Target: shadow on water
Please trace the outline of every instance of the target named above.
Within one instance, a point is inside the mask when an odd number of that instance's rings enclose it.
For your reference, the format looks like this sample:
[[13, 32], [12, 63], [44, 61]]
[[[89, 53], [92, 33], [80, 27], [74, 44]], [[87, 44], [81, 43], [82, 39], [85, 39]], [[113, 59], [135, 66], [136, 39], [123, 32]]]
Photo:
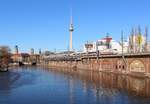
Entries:
[[[9, 71], [4, 73], [0, 73], [0, 91], [10, 90], [16, 88], [21, 87], [25, 85], [33, 84], [34, 80], [36, 76], [34, 74], [27, 71], [21, 71], [21, 70], [27, 69], [27, 67], [23, 67], [19, 68], [19, 67], [14, 70], [9, 70]], [[20, 74], [20, 70], [21, 72]]]

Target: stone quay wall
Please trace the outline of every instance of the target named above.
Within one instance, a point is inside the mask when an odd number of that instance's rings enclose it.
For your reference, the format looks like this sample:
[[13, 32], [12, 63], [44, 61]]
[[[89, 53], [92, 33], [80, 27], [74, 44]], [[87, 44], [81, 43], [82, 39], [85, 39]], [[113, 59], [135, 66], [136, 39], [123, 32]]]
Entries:
[[63, 68], [71, 69], [76, 70], [80, 69], [85, 70], [97, 71], [110, 72], [124, 74], [135, 74], [141, 76], [145, 76], [150, 77], [150, 55], [128, 55], [123, 57], [118, 55], [114, 56], [113, 55], [111, 56], [102, 56], [97, 58], [95, 57], [85, 57], [80, 59], [82, 60], [68, 61], [48, 61], [48, 67]]

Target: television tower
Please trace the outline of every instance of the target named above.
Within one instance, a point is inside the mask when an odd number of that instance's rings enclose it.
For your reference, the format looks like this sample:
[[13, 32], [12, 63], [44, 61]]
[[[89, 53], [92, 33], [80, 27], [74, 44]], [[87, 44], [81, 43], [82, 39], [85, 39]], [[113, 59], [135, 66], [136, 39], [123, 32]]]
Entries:
[[70, 38], [69, 51], [72, 51], [73, 50], [72, 46], [73, 48], [72, 43], [72, 34], [74, 30], [73, 23], [72, 10], [71, 8], [71, 10], [70, 23], [69, 30], [70, 34]]

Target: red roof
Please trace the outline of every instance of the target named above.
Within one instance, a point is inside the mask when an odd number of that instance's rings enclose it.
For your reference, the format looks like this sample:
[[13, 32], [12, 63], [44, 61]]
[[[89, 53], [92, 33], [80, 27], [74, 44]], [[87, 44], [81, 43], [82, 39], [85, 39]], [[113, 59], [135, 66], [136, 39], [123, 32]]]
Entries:
[[113, 39], [111, 37], [102, 38], [105, 40], [108, 42], [109, 42]]

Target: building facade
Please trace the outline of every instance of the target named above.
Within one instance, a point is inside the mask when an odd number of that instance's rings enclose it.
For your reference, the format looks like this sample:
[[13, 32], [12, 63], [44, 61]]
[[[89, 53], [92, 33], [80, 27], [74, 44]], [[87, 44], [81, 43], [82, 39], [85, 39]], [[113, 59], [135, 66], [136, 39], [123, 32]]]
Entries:
[[[101, 54], [121, 54], [122, 52], [122, 43], [118, 41], [114, 40], [110, 37], [106, 37], [101, 39], [100, 39], [94, 42], [88, 42], [84, 45], [83, 52], [95, 52], [99, 51]], [[126, 53], [127, 53], [128, 49], [128, 42], [124, 41], [123, 42], [123, 52]]]

